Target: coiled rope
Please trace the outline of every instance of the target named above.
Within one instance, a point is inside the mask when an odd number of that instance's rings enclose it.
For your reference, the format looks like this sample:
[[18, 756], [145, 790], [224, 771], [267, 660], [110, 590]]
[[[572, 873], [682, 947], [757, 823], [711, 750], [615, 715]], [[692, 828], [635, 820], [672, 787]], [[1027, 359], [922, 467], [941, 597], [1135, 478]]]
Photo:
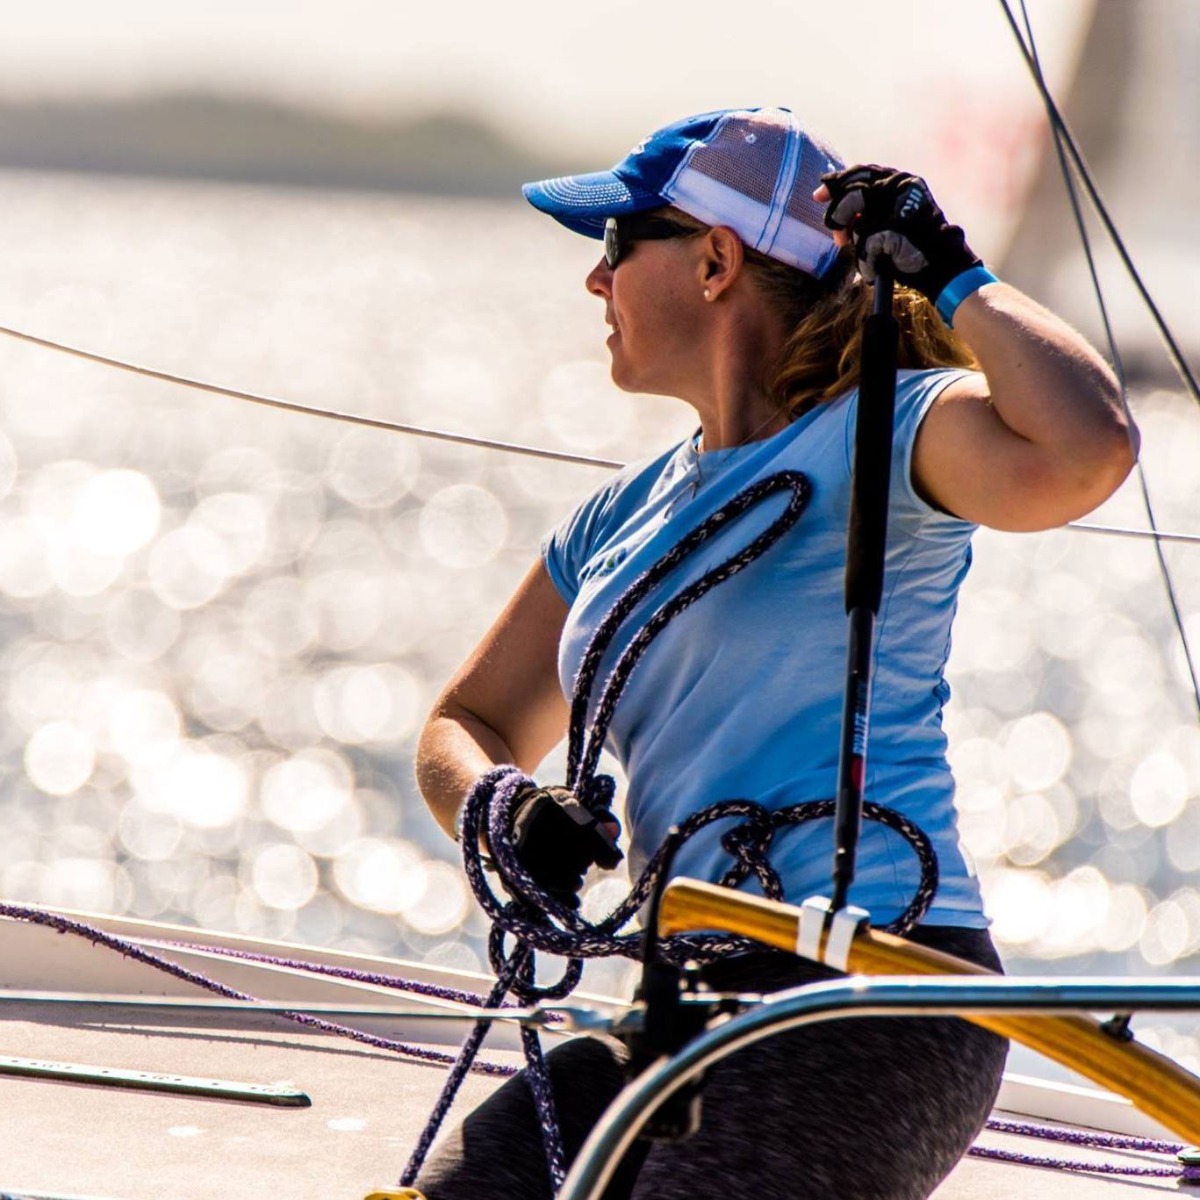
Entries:
[[[499, 766], [478, 781], [465, 803], [461, 836], [464, 866], [474, 894], [493, 923], [489, 941], [489, 960], [498, 981], [485, 1005], [496, 1006], [509, 992], [522, 1004], [561, 999], [578, 985], [585, 957], [641, 957], [643, 934], [622, 932], [648, 900], [678, 848], [713, 821], [741, 820], [721, 836], [721, 843], [735, 861], [719, 883], [735, 888], [753, 873], [767, 897], [781, 900], [784, 886], [766, 855], [777, 830], [834, 815], [833, 799], [804, 802], [774, 811], [746, 798], [721, 801], [691, 815], [670, 832], [624, 900], [594, 925], [539, 886], [522, 864], [511, 843], [512, 818], [526, 788], [538, 785], [514, 766]], [[812, 491], [804, 474], [783, 470], [750, 485], [692, 530], [630, 585], [599, 625], [584, 653], [575, 683], [569, 726], [567, 785], [593, 813], [609, 808], [616, 789], [612, 777], [595, 774], [602, 746], [630, 675], [652, 641], [684, 610], [762, 556], [798, 522]], [[606, 652], [637, 606], [689, 557], [763, 501], [781, 492], [789, 495], [785, 510], [748, 544], [683, 588], [648, 618], [613, 664], [593, 707], [593, 693]], [[541, 1128], [552, 1192], [557, 1192], [565, 1179], [566, 1167], [548, 1072], [536, 1029], [521, 1027], [527, 1076]], [[920, 921], [931, 903], [939, 881], [936, 856], [927, 835], [900, 813], [869, 802], [863, 816], [894, 829], [911, 844], [920, 862], [921, 882], [912, 902], [887, 930], [904, 934]], [[412, 1186], [490, 1024], [479, 1021], [468, 1036], [399, 1182], [402, 1187]], [[688, 934], [660, 940], [658, 953], [670, 962], [706, 961], [754, 949], [755, 943], [743, 937]], [[540, 950], [568, 959], [562, 977], [551, 985], [536, 984], [536, 952]], [[483, 829], [508, 899], [497, 896], [488, 881], [479, 840]], [[505, 950], [508, 936], [516, 942], [511, 952]]]

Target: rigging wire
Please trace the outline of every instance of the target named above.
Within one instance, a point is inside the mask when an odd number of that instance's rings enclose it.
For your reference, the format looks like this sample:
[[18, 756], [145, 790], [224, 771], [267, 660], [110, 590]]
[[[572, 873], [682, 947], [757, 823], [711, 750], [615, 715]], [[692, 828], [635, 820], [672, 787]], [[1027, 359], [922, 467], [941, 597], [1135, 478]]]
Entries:
[[1143, 530], [1117, 526], [1080, 522], [1074, 522], [1067, 527], [1075, 531], [1130, 538], [1187, 544], [1200, 544], [1200, 534], [1193, 534], [1156, 530]]
[[1100, 194], [1094, 179], [1075, 138], [1050, 92], [1031, 49], [1026, 44], [1007, 0], [998, 0], [1033, 78], [1057, 138], [1061, 135], [1061, 146], [1069, 156], [1076, 172], [1088, 195], [1090, 203], [1148, 311], [1166, 347], [1168, 355], [1188, 393], [1196, 403], [1200, 405], [1200, 385], [1185, 358], [1179, 345], [1140, 274]]
[[[0, 325], [0, 335], [9, 337], [91, 362], [148, 378], [280, 410], [396, 433], [546, 460], [611, 470], [624, 468], [626, 462], [441, 430], [309, 405], [218, 384], [134, 363], [9, 327]], [[1128, 527], [1072, 522], [1063, 527], [1075, 531], [1106, 534], [1136, 539], [1150, 539], [1200, 545], [1200, 534], [1146, 530]]]
[[[0, 324], [0, 335], [132, 374], [270, 408], [400, 434], [563, 463], [614, 470], [628, 465], [622, 461], [459, 433], [291, 401], [138, 364]], [[1085, 160], [1042, 75], [1025, 1], [1020, 2], [1029, 41], [1027, 45], [1007, 1], [999, 2], [1030, 71], [1048, 115], [1064, 179], [1090, 271], [1110, 354], [1121, 385], [1122, 402], [1128, 416], [1124, 371], [1114, 337], [1067, 156], [1085, 186], [1090, 201], [1151, 315], [1188, 393], [1200, 404], [1200, 389], [1176, 341], [1139, 274], [1105, 206]], [[1159, 530], [1140, 461], [1137, 470], [1150, 530], [1073, 521], [1064, 527], [1073, 531], [1155, 541], [1158, 559], [1200, 710], [1200, 684], [1184, 632], [1180, 610], [1160, 543], [1200, 544], [1200, 534]]]
[[[1132, 434], [1133, 423], [1128, 398], [1126, 372], [1113, 330], [1071, 164], [1084, 182], [1093, 206], [1117, 248], [1125, 266], [1146, 304], [1191, 395], [1200, 404], [1200, 392], [1175, 340], [1123, 244], [1077, 146], [1046, 84], [1026, 2], [1019, 0], [1025, 33], [1023, 37], [1007, 0], [999, 1], [1045, 104], [1060, 169], [1085, 257], [1109, 352], [1119, 386], [1120, 402]], [[1135, 464], [1135, 472], [1176, 634], [1183, 653], [1196, 710], [1200, 717], [1200, 680], [1189, 643], [1174, 582], [1166, 558], [1145, 470], [1139, 455]]]
[[614, 469], [624, 466], [623, 462], [440, 430], [309, 405], [217, 384], [126, 361], [42, 337], [10, 327], [0, 326], [0, 334], [44, 348], [61, 352], [88, 361], [145, 377], [280, 410], [328, 419], [370, 428], [561, 462]]

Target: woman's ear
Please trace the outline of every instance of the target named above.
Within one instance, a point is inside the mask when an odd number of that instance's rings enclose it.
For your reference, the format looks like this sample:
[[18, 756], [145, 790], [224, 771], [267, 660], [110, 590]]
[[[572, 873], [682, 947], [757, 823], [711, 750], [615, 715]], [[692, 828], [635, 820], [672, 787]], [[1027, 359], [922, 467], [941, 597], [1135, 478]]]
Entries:
[[709, 230], [703, 241], [703, 253], [699, 266], [701, 286], [706, 300], [715, 301], [731, 286], [741, 273], [744, 263], [744, 248], [740, 239], [729, 227], [717, 226]]

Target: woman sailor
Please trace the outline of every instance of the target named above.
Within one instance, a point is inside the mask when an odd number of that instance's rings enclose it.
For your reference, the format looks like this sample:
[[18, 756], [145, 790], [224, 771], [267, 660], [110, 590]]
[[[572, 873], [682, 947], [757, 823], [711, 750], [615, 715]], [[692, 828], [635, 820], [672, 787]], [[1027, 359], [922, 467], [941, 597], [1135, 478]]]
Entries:
[[[618, 704], [607, 741], [629, 777], [625, 813], [632, 870], [640, 871], [674, 823], [717, 800], [747, 796], [772, 809], [834, 794], [844, 673], [843, 579], [861, 330], [877, 253], [896, 263], [900, 349], [884, 592], [877, 625], [867, 798], [902, 812], [933, 840], [940, 876], [935, 899], [912, 939], [998, 971], [976, 880], [958, 844], [941, 716], [951, 624], [975, 526], [1036, 531], [1077, 518], [1108, 498], [1130, 470], [1137, 448], [1109, 368], [1073, 329], [986, 270], [917, 177], [877, 167], [848, 168], [782, 108], [703, 113], [655, 132], [610, 171], [526, 185], [526, 198], [570, 229], [605, 242], [585, 286], [603, 304], [614, 383], [629, 391], [674, 396], [696, 409], [700, 430], [680, 446], [622, 470], [546, 536], [540, 559], [437, 702], [421, 738], [417, 775], [427, 803], [448, 832], [473, 781], [500, 763], [532, 772], [566, 732], [570, 688], [595, 628], [633, 580], [706, 517], [753, 482], [784, 469], [804, 474], [812, 493], [798, 522], [769, 553], [680, 613], [646, 651]], [[814, 1026], [747, 1048], [710, 1071], [702, 1130], [682, 1144], [661, 1144], [622, 1167], [609, 1197], [723, 1197], [746, 1188], [763, 1197], [927, 1197], [971, 1143], [993, 1103], [1006, 1050], [1000, 1038], [957, 1019], [891, 1019]], [[522, 1076], [500, 1087], [445, 1143], [417, 1182], [430, 1199], [550, 1195], [536, 1112]], [[512, 836], [524, 866], [551, 892], [572, 899], [590, 865], [615, 866], [615, 816], [590, 810], [562, 789], [529, 789], [516, 810]], [[579, 1038], [549, 1055], [568, 1158], [622, 1084], [619, 1048]], [[917, 859], [892, 829], [865, 824], [850, 899], [883, 925], [904, 911], [919, 883]], [[828, 821], [780, 831], [769, 852], [791, 902], [825, 891], [832, 840]], [[666, 580], [606, 652], [611, 662], [658, 604], [760, 533], [784, 505], [781, 497], [746, 514]], [[825, 970], [773, 951], [729, 958], [706, 971], [714, 987], [761, 992], [822, 977]], [[731, 863], [712, 825], [680, 850], [675, 872], [716, 882]]]

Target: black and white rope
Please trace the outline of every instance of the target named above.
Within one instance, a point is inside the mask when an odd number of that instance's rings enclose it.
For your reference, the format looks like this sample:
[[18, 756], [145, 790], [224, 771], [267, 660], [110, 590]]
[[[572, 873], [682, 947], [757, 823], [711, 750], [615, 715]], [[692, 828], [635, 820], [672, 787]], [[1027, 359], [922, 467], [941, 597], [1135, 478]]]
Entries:
[[[753, 875], [768, 898], [782, 899], [785, 889], [767, 854], [778, 831], [834, 815], [833, 799], [807, 801], [774, 811], [750, 799], [726, 799], [688, 816], [663, 842], [625, 898], [609, 914], [593, 924], [541, 888], [524, 867], [511, 843], [512, 816], [524, 790], [536, 783], [514, 766], [498, 766], [478, 781], [464, 805], [461, 833], [464, 867], [474, 893], [492, 923], [489, 950], [490, 965], [500, 980], [487, 1005], [500, 1004], [507, 989], [521, 1005], [563, 998], [578, 984], [586, 957], [640, 957], [645, 938], [638, 932], [622, 933], [646, 904], [679, 847], [714, 821], [739, 821], [721, 834], [721, 844], [734, 861], [719, 883], [733, 889]], [[609, 724], [635, 666], [655, 637], [682, 611], [765, 554], [800, 519], [811, 492], [802, 473], [786, 471], [754, 483], [708, 517], [629, 586], [594, 632], [576, 677], [569, 730], [567, 785], [595, 812], [611, 805], [615, 781], [594, 772]], [[604, 657], [621, 626], [665, 578], [696, 551], [761, 502], [780, 493], [789, 493], [787, 507], [764, 531], [658, 608], [645, 622], [611, 668], [589, 723], [588, 714]], [[899, 812], [868, 802], [863, 817], [894, 829], [914, 848], [920, 867], [920, 884], [910, 906], [886, 929], [904, 934], [922, 919], [937, 891], [937, 859], [927, 835]], [[552, 1189], [557, 1192], [565, 1177], [565, 1163], [550, 1083], [535, 1029], [522, 1028], [528, 1079], [542, 1131]], [[487, 1027], [479, 1022], [455, 1064], [400, 1181], [402, 1187], [415, 1183], [427, 1152], [466, 1075]], [[659, 955], [671, 962], [706, 961], [754, 949], [756, 944], [740, 936], [678, 935], [659, 942]], [[538, 985], [534, 979], [537, 950], [567, 959], [566, 969], [557, 983]], [[499, 896], [491, 886], [480, 847], [483, 831], [507, 896]], [[510, 936], [516, 943], [511, 953], [505, 943]]]

